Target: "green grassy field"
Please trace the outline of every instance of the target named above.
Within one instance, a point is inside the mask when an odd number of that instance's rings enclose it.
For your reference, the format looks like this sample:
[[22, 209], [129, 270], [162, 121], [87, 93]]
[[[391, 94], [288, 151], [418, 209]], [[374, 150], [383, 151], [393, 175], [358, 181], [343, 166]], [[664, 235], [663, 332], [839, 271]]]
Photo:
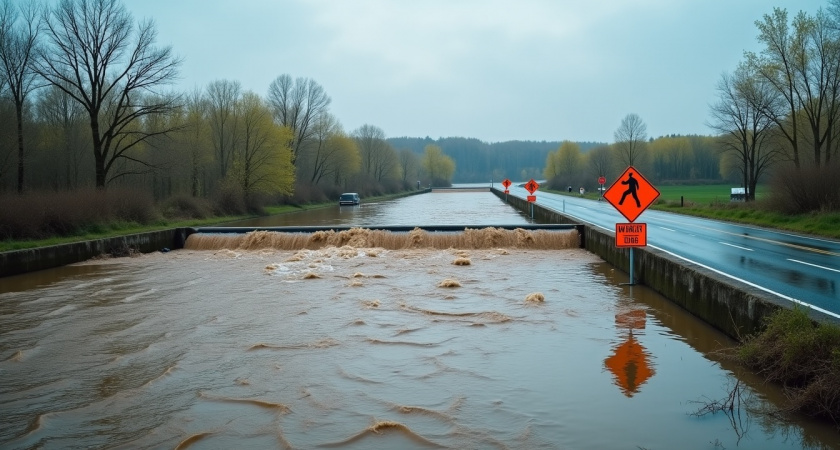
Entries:
[[[720, 202], [729, 202], [732, 185], [728, 184], [722, 184], [718, 185], [696, 185], [674, 186], [655, 186], [660, 192], [659, 200], [671, 202], [680, 202], [681, 195], [686, 203], [690, 202], [699, 205]], [[763, 186], [759, 186], [756, 191], [759, 200], [767, 190]]]

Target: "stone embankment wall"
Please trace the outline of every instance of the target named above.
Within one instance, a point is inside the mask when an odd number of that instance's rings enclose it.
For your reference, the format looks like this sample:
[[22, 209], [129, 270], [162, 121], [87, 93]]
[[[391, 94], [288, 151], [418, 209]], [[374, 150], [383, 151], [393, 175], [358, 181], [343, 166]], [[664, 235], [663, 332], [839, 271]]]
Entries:
[[[760, 330], [765, 317], [783, 307], [792, 307], [790, 301], [773, 295], [695, 264], [650, 247], [640, 247], [633, 250], [635, 283], [647, 286], [733, 338], [739, 339]], [[629, 248], [616, 248], [614, 233], [584, 222], [583, 247], [620, 269], [629, 273]], [[524, 199], [507, 195], [494, 188], [493, 193], [514, 207], [530, 215], [533, 207], [533, 218], [540, 223], [579, 223], [580, 221], [536, 204], [531, 205]], [[837, 322], [834, 318], [812, 311], [811, 315], [815, 320]]]

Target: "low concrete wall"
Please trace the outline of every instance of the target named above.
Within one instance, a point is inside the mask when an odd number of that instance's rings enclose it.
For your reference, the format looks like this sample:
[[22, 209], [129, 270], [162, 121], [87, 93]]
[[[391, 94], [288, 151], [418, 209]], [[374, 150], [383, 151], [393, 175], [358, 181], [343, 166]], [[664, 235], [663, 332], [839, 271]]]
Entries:
[[182, 248], [187, 235], [187, 228], [177, 228], [166, 230], [72, 243], [14, 251], [0, 252], [0, 277], [8, 276], [57, 267], [87, 260], [102, 255], [124, 256], [134, 252], [147, 253], [167, 248], [171, 249]]
[[[635, 283], [647, 286], [733, 338], [740, 339], [761, 329], [764, 318], [780, 308], [792, 306], [789, 301], [719, 274], [705, 268], [649, 247], [640, 247], [633, 250]], [[629, 272], [630, 249], [615, 247], [615, 234], [584, 222], [583, 247], [625, 272]], [[506, 195], [501, 191], [494, 189], [493, 193], [514, 207], [530, 215], [532, 206], [534, 220], [546, 223], [579, 223], [580, 221], [536, 204], [532, 205], [523, 199]], [[834, 318], [811, 310], [811, 318], [823, 322], [839, 322]]]

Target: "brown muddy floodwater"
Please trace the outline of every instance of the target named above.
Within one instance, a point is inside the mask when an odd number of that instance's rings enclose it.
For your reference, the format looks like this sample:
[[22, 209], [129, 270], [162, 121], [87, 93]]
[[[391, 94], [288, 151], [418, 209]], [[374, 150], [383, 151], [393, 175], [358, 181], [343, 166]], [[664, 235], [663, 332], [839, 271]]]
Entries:
[[[731, 342], [645, 287], [621, 285], [628, 278], [588, 252], [574, 248], [546, 250], [537, 246], [561, 247], [562, 237], [536, 244], [521, 233], [505, 241], [497, 230], [475, 231], [469, 248], [428, 248], [411, 235], [370, 237], [361, 231], [333, 246], [326, 235], [312, 249], [277, 249], [281, 236], [252, 236], [238, 242], [205, 235], [191, 236], [188, 250], [95, 261], [0, 281], [0, 448], [306, 448], [399, 449], [405, 448], [760, 449], [838, 448], [838, 434], [829, 427], [800, 420], [781, 420], [754, 410], [777, 405], [780, 395], [713, 354]], [[711, 402], [725, 398], [740, 380], [744, 403], [731, 414], [692, 415]]]

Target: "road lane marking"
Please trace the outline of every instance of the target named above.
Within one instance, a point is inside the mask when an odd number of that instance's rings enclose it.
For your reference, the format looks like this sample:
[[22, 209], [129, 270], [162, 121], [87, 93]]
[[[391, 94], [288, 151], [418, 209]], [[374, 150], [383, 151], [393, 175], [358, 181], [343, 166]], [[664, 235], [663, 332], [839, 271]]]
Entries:
[[747, 251], [755, 251], [752, 249], [736, 245], [723, 242], [719, 241], [719, 243], [725, 245], [736, 248], [741, 249]]
[[786, 260], [790, 261], [810, 266], [827, 270], [835, 272], [840, 273], [840, 270], [835, 269], [819, 265], [806, 262], [793, 259], [788, 259]]
[[659, 226], [659, 228], [672, 232], [676, 232], [676, 230], [664, 227]]
[[[661, 220], [671, 222], [678, 223], [686, 227], [698, 228], [744, 238], [752, 239], [769, 243], [788, 247], [832, 256], [840, 256], [840, 253], [830, 251], [807, 246], [784, 242], [766, 238], [759, 237], [741, 233], [735, 233], [722, 230], [715, 228], [698, 225], [694, 225], [666, 219], [659, 219]], [[799, 238], [803, 238], [804, 237], [789, 234], [776, 232], [777, 234], [787, 235]], [[755, 228], [751, 228], [756, 230], [765, 231]], [[744, 225], [737, 224], [737, 226], [742, 226]]]
[[752, 287], [777, 296], [797, 304], [801, 305], [828, 315], [838, 319], [840, 319], [840, 314], [835, 313], [806, 302], [797, 299], [777, 292], [748, 281], [695, 261], [664, 249], [649, 244], [648, 246], [669, 254], [673, 256], [724, 276], [740, 282]]
[[[647, 247], [661, 251], [677, 258], [698, 266], [718, 274], [722, 276], [739, 282], [754, 288], [768, 293], [789, 301], [809, 308], [840, 320], [840, 314], [836, 313], [787, 295], [772, 290], [730, 274], [698, 262], [649, 243]], [[586, 223], [609, 232], [614, 232], [614, 230], [595, 223], [590, 222], [581, 218], [577, 217], [581, 222]]]

